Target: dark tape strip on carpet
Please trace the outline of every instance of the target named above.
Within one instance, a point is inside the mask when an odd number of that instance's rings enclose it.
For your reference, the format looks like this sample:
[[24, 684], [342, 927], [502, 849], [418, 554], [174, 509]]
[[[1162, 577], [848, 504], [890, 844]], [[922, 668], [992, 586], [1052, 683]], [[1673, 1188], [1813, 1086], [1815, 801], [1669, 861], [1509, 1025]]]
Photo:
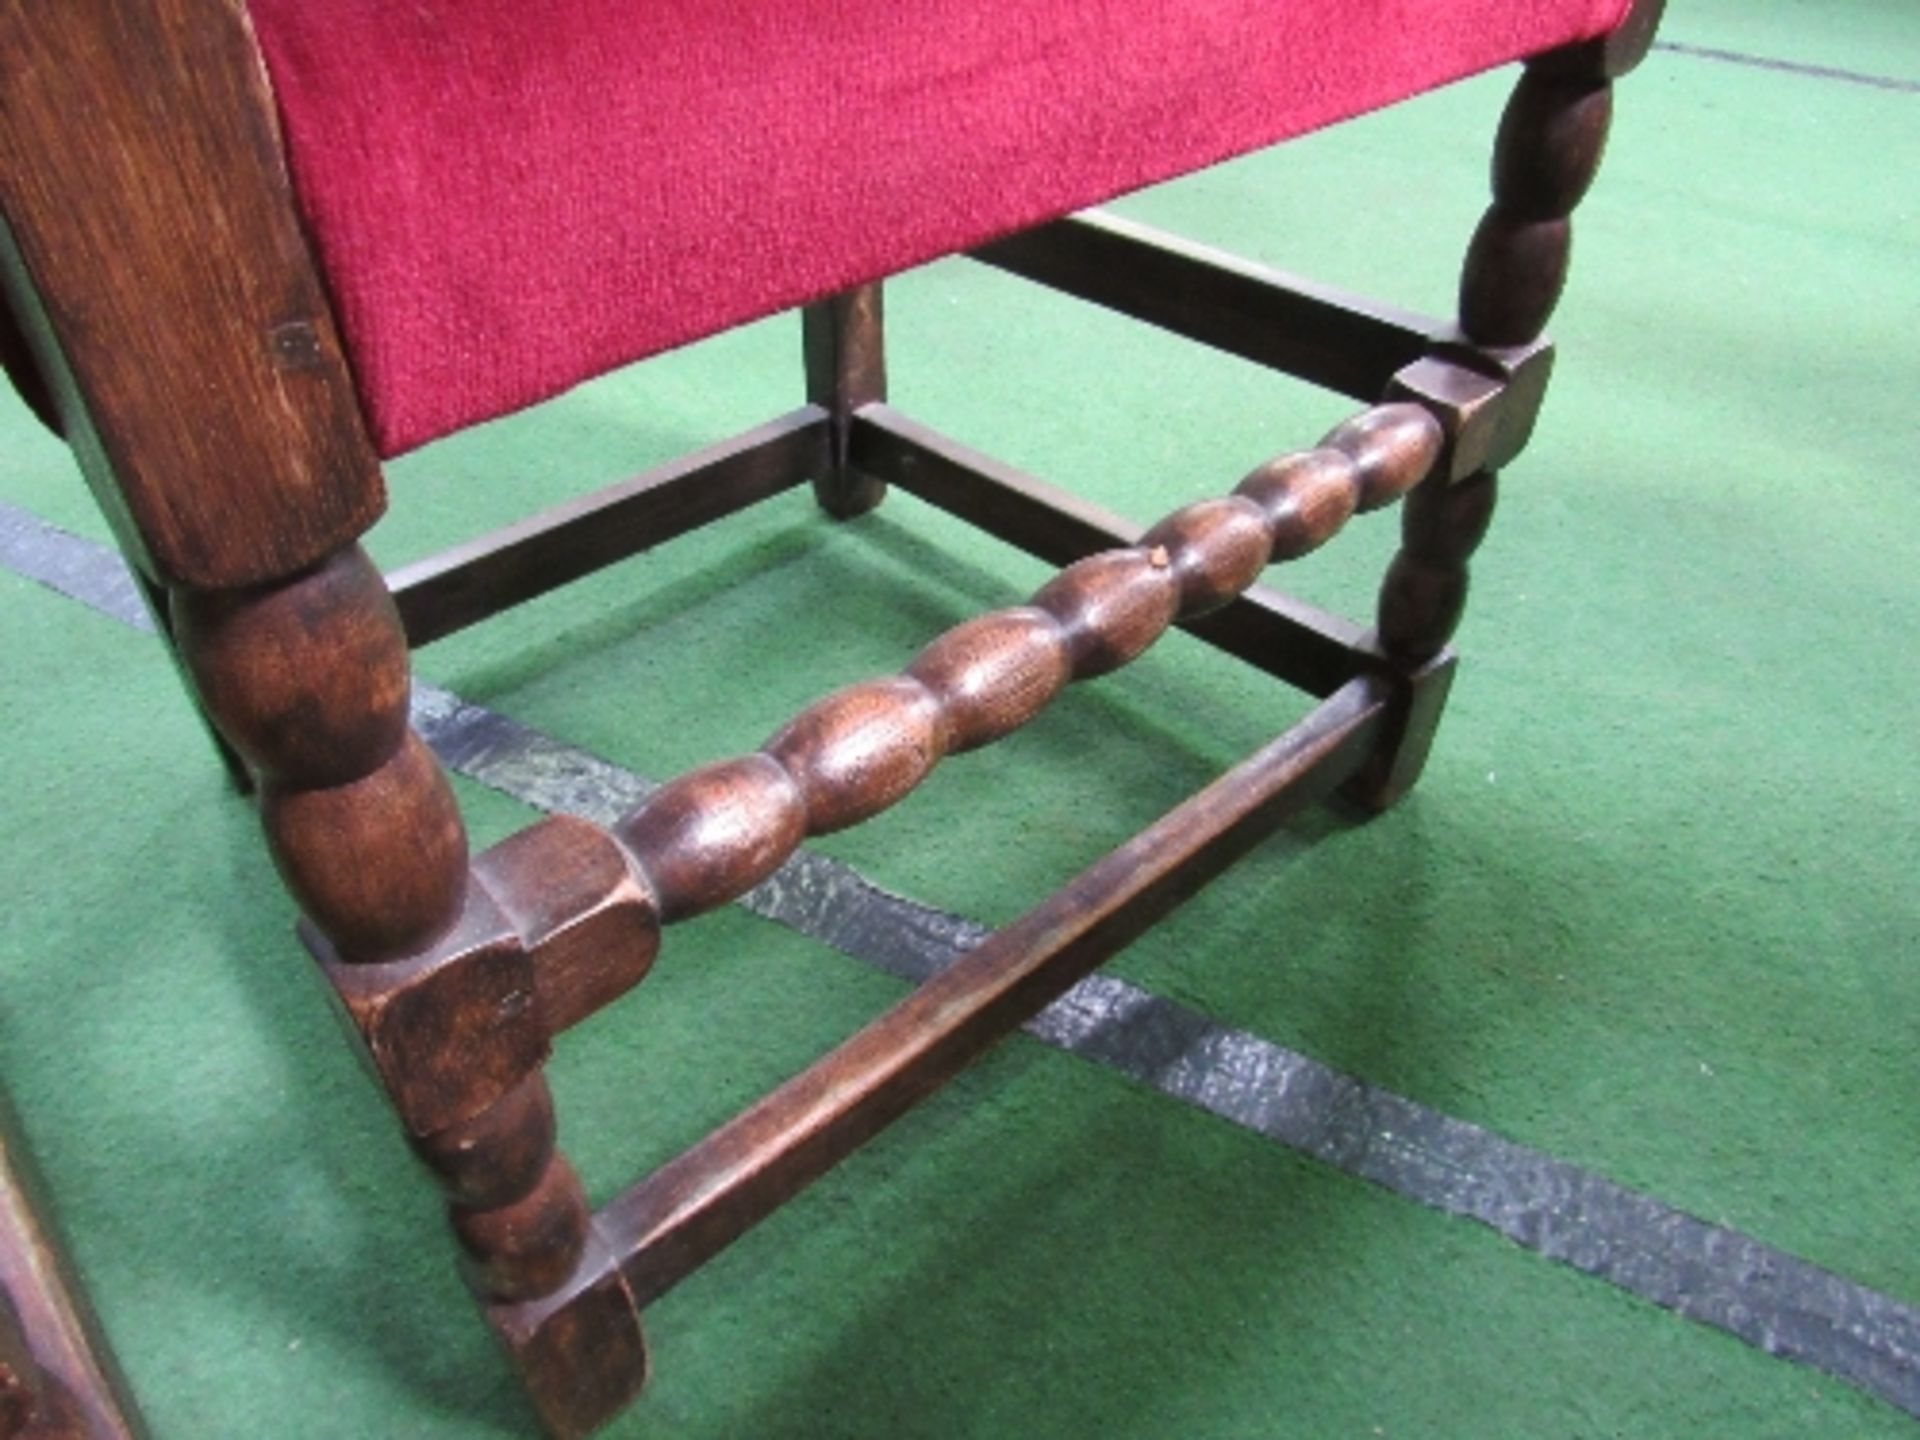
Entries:
[[1693, 58], [1711, 60], [1807, 77], [1841, 82], [1905, 93], [1920, 93], [1920, 81], [1873, 75], [1844, 69], [1750, 55], [1741, 52], [1669, 41], [1656, 41], [1654, 47], [1656, 51]]
[[[1819, 1368], [1920, 1417], [1920, 1310], [1735, 1231], [1697, 1219], [1642, 1193], [1360, 1081], [1248, 1032], [1230, 1028], [1125, 981], [1095, 973], [1026, 1027], [1034, 1037], [1436, 1210], [1478, 1221], [1523, 1246], [1779, 1356]], [[982, 927], [878, 888], [844, 864], [804, 850], [740, 904], [911, 983], [923, 980], [986, 936]], [[539, 808], [608, 822], [655, 787], [643, 777], [420, 682], [414, 700], [414, 722], [450, 769]], [[152, 629], [122, 562], [113, 552], [0, 502], [0, 564], [127, 624]]]

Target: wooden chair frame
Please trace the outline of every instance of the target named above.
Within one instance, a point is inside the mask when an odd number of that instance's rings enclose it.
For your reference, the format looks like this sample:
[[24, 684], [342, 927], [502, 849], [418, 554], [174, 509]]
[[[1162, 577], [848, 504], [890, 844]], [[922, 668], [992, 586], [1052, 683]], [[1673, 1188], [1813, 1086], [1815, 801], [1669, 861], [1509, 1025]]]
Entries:
[[[21, 393], [68, 438], [233, 766], [257, 790], [268, 843], [341, 1008], [447, 1199], [470, 1279], [554, 1435], [583, 1435], [633, 1398], [646, 1375], [641, 1308], [1152, 924], [1299, 809], [1338, 789], [1376, 810], [1402, 795], [1421, 770], [1456, 662], [1449, 647], [1502, 466], [1527, 442], [1552, 363], [1543, 330], [1565, 277], [1569, 218], [1601, 158], [1613, 80], [1646, 53], [1660, 5], [1645, 0], [1614, 35], [1530, 61], [1504, 116], [1493, 165], [1493, 201], [1468, 250], [1457, 323], [1429, 320], [1239, 263], [1099, 212], [1061, 219], [977, 251], [983, 261], [1348, 395], [1370, 406], [1314, 447], [1260, 466], [1230, 496], [1195, 503], [1145, 532], [935, 434], [888, 406], [877, 283], [804, 310], [806, 405], [747, 434], [382, 579], [356, 542], [385, 507], [382, 479], [281, 161], [271, 98], [243, 11], [221, 0], [2, 0], [0, 53], [21, 58], [0, 108], [0, 258], [15, 324], [0, 350]], [[638, 983], [653, 963], [661, 928], [736, 898], [778, 868], [803, 838], [864, 820], [907, 794], [943, 755], [989, 742], [1031, 718], [1062, 685], [1132, 660], [1171, 623], [1323, 700], [1313, 713], [693, 1148], [592, 1214], [562, 1154], [542, 1067], [556, 1035]], [[408, 723], [409, 649], [808, 480], [835, 516], [859, 515], [895, 484], [1065, 569], [1030, 602], [956, 627], [898, 676], [850, 687], [805, 711], [754, 755], [705, 767], [668, 784], [610, 829], [552, 817], [473, 857], [444, 775]], [[1353, 512], [1406, 497], [1402, 535], [1370, 631], [1253, 584], [1265, 565], [1319, 545]], [[82, 83], [89, 124], [71, 123]]]
[[39, 1176], [27, 1152], [9, 1100], [0, 1093], [0, 1440], [136, 1440], [145, 1432], [57, 1232]]

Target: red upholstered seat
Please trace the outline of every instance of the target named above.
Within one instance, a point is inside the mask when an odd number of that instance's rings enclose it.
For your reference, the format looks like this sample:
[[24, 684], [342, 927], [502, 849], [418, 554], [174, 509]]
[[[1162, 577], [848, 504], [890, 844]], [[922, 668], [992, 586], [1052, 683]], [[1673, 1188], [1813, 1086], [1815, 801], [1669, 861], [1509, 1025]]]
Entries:
[[283, 117], [296, 188], [341, 318], [378, 443], [388, 455], [551, 395], [594, 374], [685, 341], [1381, 105], [1511, 59], [1611, 29], [1625, 0], [768, 0], [249, 0]]

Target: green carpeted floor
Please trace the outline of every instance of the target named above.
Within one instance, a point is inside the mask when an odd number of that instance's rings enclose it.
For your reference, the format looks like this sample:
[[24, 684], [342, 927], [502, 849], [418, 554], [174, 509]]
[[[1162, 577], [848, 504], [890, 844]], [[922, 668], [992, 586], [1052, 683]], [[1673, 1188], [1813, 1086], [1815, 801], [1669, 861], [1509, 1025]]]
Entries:
[[[1913, 483], [1920, 346], [1920, 93], [1662, 52], [1625, 83], [1609, 163], [1582, 216], [1554, 395], [1480, 562], [1456, 695], [1423, 788], [1376, 823], [1314, 822], [1254, 858], [1113, 968], [1158, 992], [1912, 1302], [1920, 1302], [1914, 1017], [1919, 1014], [1920, 506]], [[1891, 1406], [1020, 1038], [650, 1311], [657, 1380], [615, 1436], [1879, 1436], [1914, 1430]], [[159, 1437], [488, 1437], [524, 1434], [530, 1419], [454, 1276], [436, 1202], [338, 1033], [242, 803], [231, 798], [153, 640], [0, 572], [0, 1064], [112, 1340]], [[795, 496], [604, 574], [420, 657], [426, 678], [653, 776], [751, 746], [807, 699], [898, 663], [944, 625], [1021, 595], [1042, 571], [903, 496], [843, 527]], [[1214, 491], [1352, 408], [962, 261], [904, 278], [889, 293], [895, 399], [950, 432], [1141, 519]], [[898, 812], [822, 845], [891, 888], [986, 922], [1004, 920], [1304, 710], [1300, 700], [1181, 640], [1063, 701], [1036, 727], [943, 771]], [[898, 983], [770, 924], [732, 911], [680, 931], [647, 984], [564, 1043], [554, 1069], [566, 1141], [599, 1199], [890, 1004]], [[1504, 75], [1124, 201], [1123, 211], [1287, 267], [1438, 311], [1478, 209]], [[396, 509], [371, 540], [389, 565], [748, 425], [797, 402], [797, 325], [787, 317], [672, 356], [393, 466]], [[1917, 81], [1920, 17], [1907, 0], [1774, 4], [1674, 0], [1666, 40]], [[0, 399], [0, 498], [87, 535], [103, 535], [68, 460]], [[1364, 614], [1395, 527], [1377, 519], [1284, 578], [1308, 597]], [[463, 783], [482, 843], [526, 821], [528, 811]]]

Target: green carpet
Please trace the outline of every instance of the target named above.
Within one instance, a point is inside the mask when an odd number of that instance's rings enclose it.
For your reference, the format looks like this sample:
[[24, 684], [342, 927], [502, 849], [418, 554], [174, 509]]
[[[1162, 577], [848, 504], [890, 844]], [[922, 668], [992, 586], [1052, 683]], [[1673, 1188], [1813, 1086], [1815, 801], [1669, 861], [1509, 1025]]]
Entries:
[[[1913, 381], [1920, 368], [1920, 95], [1661, 52], [1625, 83], [1608, 166], [1581, 217], [1554, 392], [1480, 561], [1453, 703], [1422, 789], [1373, 824], [1317, 821], [1253, 859], [1113, 967], [1151, 989], [1909, 1301], [1920, 1302], [1914, 1133], [1920, 847]], [[614, 1436], [1875, 1436], [1913, 1433], [1888, 1405], [1019, 1038], [650, 1311], [657, 1381]], [[333, 1023], [243, 804], [231, 799], [154, 641], [1, 573], [0, 1063], [111, 1339], [159, 1437], [486, 1437], [524, 1434], [530, 1418], [454, 1275], [436, 1201]], [[941, 627], [1024, 594], [1043, 571], [904, 496], [844, 527], [793, 495], [430, 650], [424, 677], [656, 777], [752, 745], [817, 693], [898, 664]], [[1353, 407], [960, 261], [897, 281], [889, 295], [895, 400], [955, 435], [1142, 520], [1229, 485], [1257, 460], [1309, 441]], [[1302, 701], [1181, 639], [1067, 698], [1031, 729], [943, 770], [899, 811], [821, 845], [889, 887], [985, 922], [1004, 920], [1301, 713]], [[777, 927], [733, 911], [678, 930], [647, 984], [563, 1042], [554, 1070], [565, 1140], [598, 1200], [891, 1003], [899, 984]], [[1479, 207], [1503, 75], [1127, 200], [1125, 212], [1298, 271], [1439, 311]], [[389, 566], [797, 404], [797, 324], [786, 317], [680, 353], [401, 462], [372, 549]], [[1675, 1], [1667, 40], [1920, 80], [1920, 18], [1908, 3]], [[104, 535], [66, 456], [0, 399], [0, 497], [84, 534]], [[1376, 518], [1281, 579], [1307, 597], [1364, 615], [1395, 525]], [[526, 821], [517, 804], [460, 786], [481, 843]]]

